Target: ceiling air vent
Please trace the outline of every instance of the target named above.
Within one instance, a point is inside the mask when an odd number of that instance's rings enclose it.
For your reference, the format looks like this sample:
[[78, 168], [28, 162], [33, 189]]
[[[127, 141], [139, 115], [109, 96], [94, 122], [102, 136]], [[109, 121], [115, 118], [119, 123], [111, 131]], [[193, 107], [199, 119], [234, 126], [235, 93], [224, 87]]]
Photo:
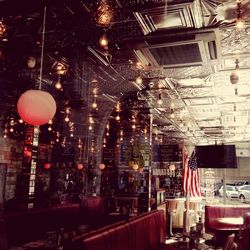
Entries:
[[167, 38], [163, 43], [161, 38], [161, 43], [156, 43], [157, 39], [149, 41], [144, 41], [144, 45], [140, 44], [140, 48], [133, 49], [138, 58], [144, 65], [159, 66], [166, 68], [175, 67], [195, 66], [202, 65], [211, 61], [216, 60], [220, 58], [219, 40], [218, 37], [219, 35], [218, 30], [213, 30], [215, 31], [206, 32], [190, 35], [191, 34], [185, 35], [186, 34], [172, 36], [171, 39]]

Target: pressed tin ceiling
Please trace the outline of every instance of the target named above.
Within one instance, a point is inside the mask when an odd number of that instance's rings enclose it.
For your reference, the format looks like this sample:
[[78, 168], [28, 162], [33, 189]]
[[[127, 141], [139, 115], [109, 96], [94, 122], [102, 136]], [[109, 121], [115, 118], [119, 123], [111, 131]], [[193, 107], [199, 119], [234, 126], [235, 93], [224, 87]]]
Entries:
[[[248, 141], [250, 137], [248, 132], [250, 107], [249, 103], [250, 87], [249, 71], [250, 67], [250, 49], [249, 44], [250, 26], [248, 26], [250, 1], [242, 1], [242, 11], [246, 24], [245, 28], [238, 32], [234, 24], [237, 17], [235, 0], [226, 1], [220, 0], [169, 1], [153, 0], [108, 0], [114, 15], [111, 24], [104, 28], [97, 24], [94, 14], [100, 1], [75, 0], [73, 1], [47, 1], [47, 13], [45, 43], [44, 87], [50, 89], [56, 80], [52, 67], [55, 62], [66, 59], [70, 69], [62, 79], [68, 100], [80, 107], [81, 112], [86, 113], [88, 98], [92, 98], [87, 93], [96, 80], [99, 88], [99, 110], [96, 116], [100, 123], [105, 120], [104, 115], [108, 115], [115, 106], [116, 101], [130, 93], [137, 91], [137, 98], [147, 103], [154, 117], [154, 123], [159, 126], [159, 132], [178, 140], [190, 140], [196, 143], [214, 143], [217, 139], [223, 142]], [[40, 68], [26, 69], [25, 58], [31, 54], [38, 58], [38, 66], [41, 46], [41, 30], [43, 11], [43, 1], [24, 1], [24, 5], [13, 8], [15, 1], [0, 1], [0, 12], [8, 27], [6, 40], [2, 39], [0, 48], [3, 54], [0, 70], [0, 83], [4, 94], [1, 103], [2, 108], [10, 96], [14, 97], [14, 103], [19, 93], [27, 87], [13, 80], [12, 71], [18, 72], [15, 77], [30, 82], [37, 82]], [[235, 68], [235, 58], [239, 59], [239, 81], [236, 86], [230, 83], [230, 74]], [[108, 51], [103, 51], [98, 44], [98, 40], [105, 31], [109, 40]], [[136, 84], [135, 79], [140, 74], [144, 82], [140, 85]], [[160, 92], [162, 96], [163, 105], [157, 103]], [[192, 52], [181, 58], [188, 47]], [[171, 117], [172, 108], [176, 116]], [[138, 60], [142, 65], [138, 67]]]

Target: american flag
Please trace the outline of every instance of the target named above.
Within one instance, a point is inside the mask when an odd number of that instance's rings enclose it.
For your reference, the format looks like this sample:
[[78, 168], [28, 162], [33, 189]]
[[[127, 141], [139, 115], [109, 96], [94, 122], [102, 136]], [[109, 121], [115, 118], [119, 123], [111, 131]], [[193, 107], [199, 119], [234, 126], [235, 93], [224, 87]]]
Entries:
[[189, 190], [191, 198], [192, 197], [199, 197], [201, 196], [200, 179], [199, 170], [197, 164], [197, 160], [196, 151], [194, 150], [190, 158], [188, 157], [188, 153], [185, 147], [183, 150], [183, 185], [184, 191], [187, 193]]

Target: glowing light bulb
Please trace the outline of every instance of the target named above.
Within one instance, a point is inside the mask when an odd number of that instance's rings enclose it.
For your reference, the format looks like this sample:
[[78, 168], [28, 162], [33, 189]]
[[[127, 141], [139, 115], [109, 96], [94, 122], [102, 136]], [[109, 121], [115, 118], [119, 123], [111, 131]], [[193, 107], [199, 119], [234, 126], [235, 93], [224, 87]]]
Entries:
[[239, 29], [243, 29], [245, 26], [245, 21], [241, 18], [239, 18], [236, 22], [236, 28]]
[[7, 135], [5, 134], [2, 136], [5, 138], [7, 138]]
[[94, 123], [93, 117], [89, 117], [89, 123], [92, 124]]
[[97, 103], [95, 101], [93, 104], [92, 102], [92, 107], [95, 108], [97, 108]]
[[136, 125], [134, 123], [132, 126], [132, 129], [136, 129]]
[[20, 122], [18, 123], [23, 123], [23, 120], [21, 119], [17, 120]]
[[158, 99], [157, 101], [158, 105], [162, 105], [163, 103], [162, 99]]
[[143, 81], [141, 77], [142, 76], [138, 76], [136, 79], [136, 83], [138, 84], [142, 84]]
[[72, 133], [71, 132], [70, 137], [73, 137], [75, 135]]
[[61, 85], [60, 78], [55, 84], [55, 88], [59, 90], [62, 88], [62, 83]]
[[93, 94], [96, 96], [98, 92], [98, 89], [97, 88], [93, 88]]
[[120, 116], [118, 115], [114, 118], [118, 121], [120, 120]]
[[67, 115], [65, 118], [65, 122], [69, 122], [69, 117]]
[[50, 125], [48, 128], [48, 131], [52, 131], [52, 127]]
[[15, 130], [12, 128], [10, 128], [10, 132], [13, 132]]
[[102, 47], [107, 47], [108, 43], [108, 40], [106, 34], [103, 34], [99, 40], [99, 45]]

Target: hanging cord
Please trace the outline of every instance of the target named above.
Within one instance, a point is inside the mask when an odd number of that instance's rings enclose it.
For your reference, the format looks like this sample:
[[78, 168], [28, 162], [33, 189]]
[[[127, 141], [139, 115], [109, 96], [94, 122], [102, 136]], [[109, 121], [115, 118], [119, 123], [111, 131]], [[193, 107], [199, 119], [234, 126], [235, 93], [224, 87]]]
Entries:
[[41, 56], [40, 71], [39, 88], [37, 89], [41, 90], [42, 86], [42, 82], [43, 68], [44, 51], [44, 47], [45, 33], [46, 17], [46, 5], [44, 8], [43, 24], [42, 37], [42, 41]]

